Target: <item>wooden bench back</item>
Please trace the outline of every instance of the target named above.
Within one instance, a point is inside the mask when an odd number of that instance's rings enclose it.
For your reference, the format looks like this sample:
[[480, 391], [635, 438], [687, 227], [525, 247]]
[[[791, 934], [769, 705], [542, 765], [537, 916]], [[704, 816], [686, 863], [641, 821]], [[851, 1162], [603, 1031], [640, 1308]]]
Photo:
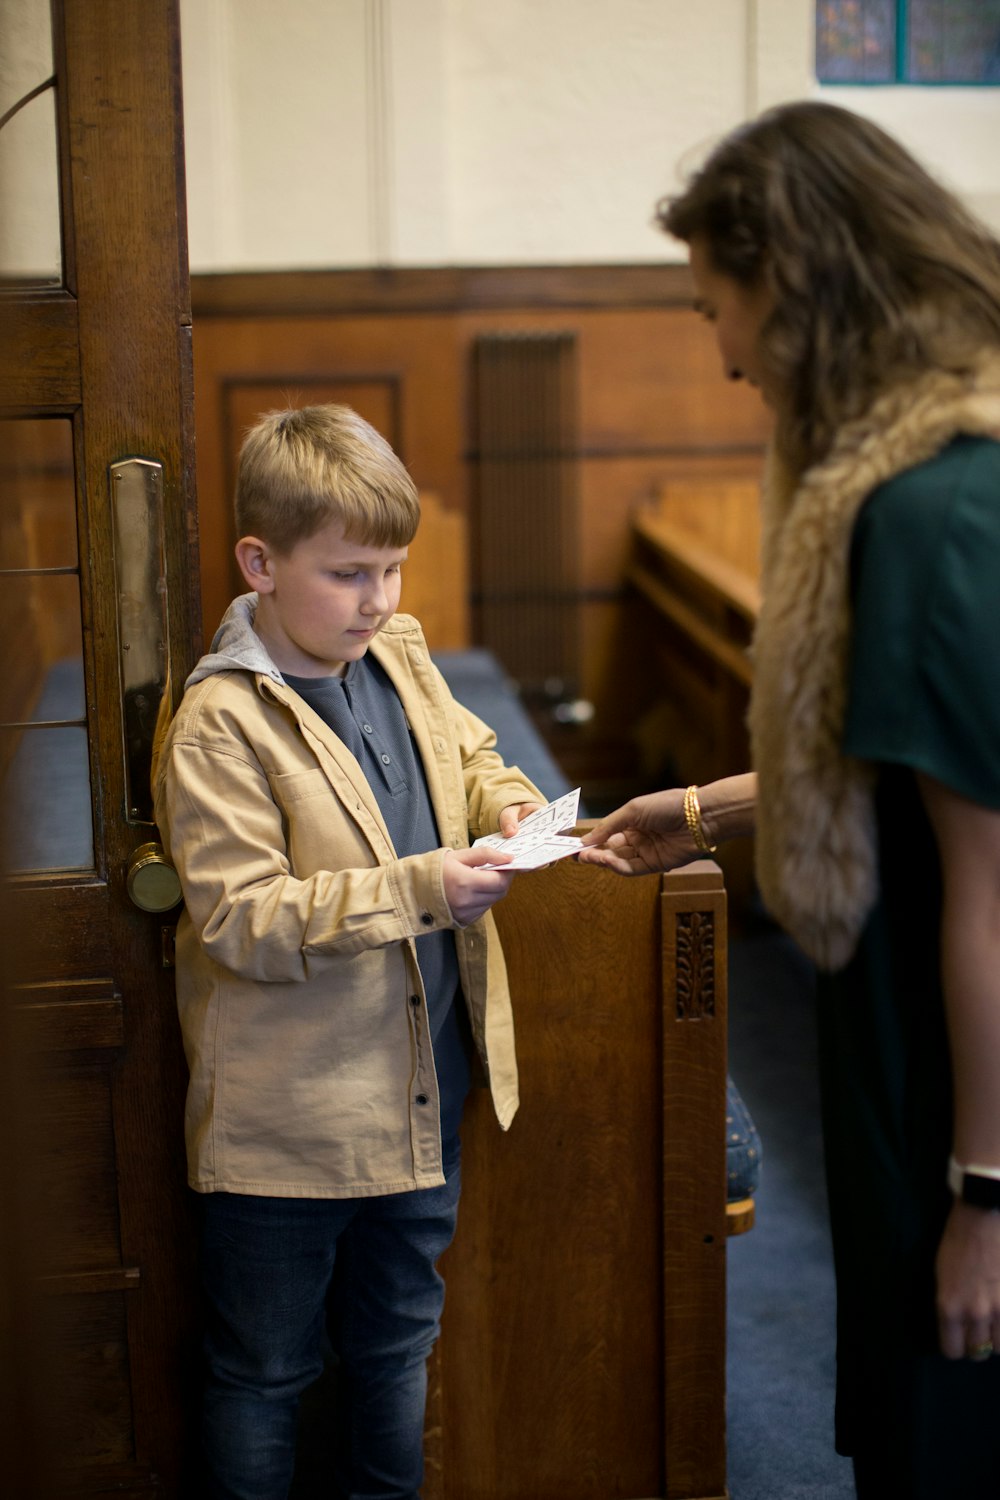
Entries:
[[519, 876], [497, 910], [515, 1008], [522, 1104], [508, 1135], [500, 1134], [486, 1097], [474, 1097], [464, 1128], [464, 1183], [458, 1235], [443, 1264], [447, 1290], [443, 1337], [433, 1359], [428, 1425], [427, 1500], [606, 1500], [610, 1494], [682, 1497], [725, 1493], [725, 1271], [726, 907], [720, 871], [707, 862], [662, 878], [627, 879], [565, 860], [541, 872]]

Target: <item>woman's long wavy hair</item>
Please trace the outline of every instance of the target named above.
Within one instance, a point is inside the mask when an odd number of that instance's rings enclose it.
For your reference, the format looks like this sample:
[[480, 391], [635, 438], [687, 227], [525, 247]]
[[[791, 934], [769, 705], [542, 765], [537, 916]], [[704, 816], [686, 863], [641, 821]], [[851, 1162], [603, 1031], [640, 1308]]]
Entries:
[[684, 242], [700, 237], [714, 269], [748, 288], [766, 282], [775, 302], [761, 334], [761, 366], [776, 415], [779, 452], [798, 473], [824, 455], [840, 425], [864, 412], [879, 392], [934, 367], [963, 375], [986, 348], [1000, 348], [1000, 242], [898, 144], [876, 125], [842, 108], [811, 101], [775, 107], [731, 134], [712, 153], [681, 195], [662, 199], [655, 216], [666, 231]]

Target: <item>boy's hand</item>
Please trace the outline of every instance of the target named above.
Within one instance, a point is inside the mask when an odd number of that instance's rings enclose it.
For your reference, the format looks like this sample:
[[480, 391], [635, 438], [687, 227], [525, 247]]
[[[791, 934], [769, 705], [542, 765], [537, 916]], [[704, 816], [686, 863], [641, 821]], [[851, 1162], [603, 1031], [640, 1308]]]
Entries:
[[512, 857], [495, 848], [480, 848], [446, 851], [443, 869], [444, 890], [448, 904], [457, 923], [464, 927], [477, 919], [507, 893], [514, 874], [495, 869], [478, 868], [486, 864], [495, 865]]
[[509, 838], [515, 834], [521, 821], [542, 808], [546, 804], [533, 802], [529, 802], [507, 806], [502, 810], [499, 816], [499, 832]]

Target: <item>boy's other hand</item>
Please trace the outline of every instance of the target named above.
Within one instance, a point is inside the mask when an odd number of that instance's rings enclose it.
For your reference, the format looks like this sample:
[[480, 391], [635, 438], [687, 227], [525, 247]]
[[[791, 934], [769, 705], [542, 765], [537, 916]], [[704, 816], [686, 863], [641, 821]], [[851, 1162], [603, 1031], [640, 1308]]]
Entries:
[[443, 879], [446, 898], [456, 922], [461, 926], [466, 926], [484, 914], [492, 905], [506, 894], [514, 875], [495, 868], [487, 869], [480, 867], [508, 861], [510, 856], [495, 848], [480, 848], [446, 851], [443, 869]]
[[538, 802], [526, 802], [526, 803], [510, 805], [502, 810], [499, 816], [499, 831], [506, 837], [511, 837], [518, 831], [519, 823], [535, 812], [540, 810], [545, 804]]

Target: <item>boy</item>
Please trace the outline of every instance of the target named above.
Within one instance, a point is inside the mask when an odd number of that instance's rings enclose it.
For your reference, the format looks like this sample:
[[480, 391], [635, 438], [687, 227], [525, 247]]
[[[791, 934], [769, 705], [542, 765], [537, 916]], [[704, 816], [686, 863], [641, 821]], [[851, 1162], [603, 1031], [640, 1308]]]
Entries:
[[513, 875], [483, 867], [497, 851], [468, 849], [469, 833], [511, 832], [545, 799], [495, 753], [492, 731], [452, 700], [413, 618], [396, 616], [402, 564], [420, 516], [414, 484], [390, 446], [350, 408], [329, 405], [267, 414], [248, 435], [241, 452], [236, 491], [237, 561], [251, 592], [235, 600], [189, 682], [154, 769], [157, 821], [182, 883], [185, 905], [177, 936], [177, 999], [190, 1075], [186, 1117], [189, 1181], [202, 1196], [202, 1270], [207, 1306], [203, 1447], [209, 1494], [247, 1500], [280, 1500], [292, 1481], [298, 1396], [321, 1373], [323, 1336], [329, 1326], [346, 1388], [336, 1476], [344, 1497], [415, 1500], [421, 1480], [426, 1361], [437, 1333], [444, 1288], [434, 1264], [453, 1236], [459, 1189], [459, 1121], [477, 1053], [504, 1129], [518, 1106], [512, 1027], [503, 963], [489, 907], [506, 892]]

